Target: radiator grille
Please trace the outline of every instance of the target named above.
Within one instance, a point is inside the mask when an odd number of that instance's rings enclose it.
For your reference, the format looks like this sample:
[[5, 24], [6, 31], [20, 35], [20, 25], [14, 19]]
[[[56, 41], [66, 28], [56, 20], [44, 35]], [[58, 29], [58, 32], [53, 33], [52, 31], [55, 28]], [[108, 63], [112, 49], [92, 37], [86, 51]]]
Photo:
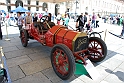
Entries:
[[88, 41], [88, 36], [84, 36], [82, 37], [78, 37], [75, 42], [74, 45], [74, 52], [75, 52], [89, 48], [88, 47], [88, 43], [89, 39]]

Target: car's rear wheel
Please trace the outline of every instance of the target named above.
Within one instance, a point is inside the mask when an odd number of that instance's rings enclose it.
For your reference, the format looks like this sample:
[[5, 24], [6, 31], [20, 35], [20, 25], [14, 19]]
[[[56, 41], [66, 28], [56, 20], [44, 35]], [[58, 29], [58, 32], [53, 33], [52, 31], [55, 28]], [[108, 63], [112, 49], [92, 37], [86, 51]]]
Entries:
[[28, 43], [28, 34], [26, 30], [25, 29], [21, 29], [23, 30], [20, 30], [20, 36], [21, 42], [24, 47], [26, 47]]
[[53, 48], [51, 52], [51, 60], [52, 66], [55, 72], [61, 79], [66, 80], [70, 78], [74, 73], [75, 69], [75, 60], [73, 55], [70, 49], [66, 46], [62, 44], [56, 44]]
[[104, 60], [105, 56], [106, 58], [107, 52], [107, 47], [104, 41], [101, 39], [97, 37], [90, 37], [89, 40], [89, 46], [88, 47], [90, 55], [91, 54], [88, 58], [93, 62], [99, 62], [103, 60]]

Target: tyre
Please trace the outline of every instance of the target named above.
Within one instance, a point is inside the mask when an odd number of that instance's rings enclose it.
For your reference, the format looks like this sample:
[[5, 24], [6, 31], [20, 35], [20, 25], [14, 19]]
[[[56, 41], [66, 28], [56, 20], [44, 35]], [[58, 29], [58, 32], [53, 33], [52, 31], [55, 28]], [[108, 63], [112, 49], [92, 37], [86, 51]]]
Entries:
[[66, 80], [70, 78], [74, 73], [75, 69], [75, 60], [71, 50], [66, 46], [63, 44], [56, 44], [53, 48], [51, 52], [51, 63], [53, 68], [55, 72], [58, 76], [59, 77], [64, 80]]
[[104, 60], [105, 56], [106, 58], [107, 52], [107, 47], [104, 41], [101, 39], [97, 37], [91, 37], [89, 38], [89, 42], [88, 49], [90, 54], [91, 54], [88, 58], [93, 62], [99, 62], [103, 60]]
[[89, 37], [96, 37], [101, 38], [101, 37], [100, 33], [96, 32], [93, 32], [89, 34]]
[[21, 29], [23, 30], [20, 30], [20, 36], [21, 42], [24, 47], [26, 47], [28, 43], [28, 34], [26, 30], [25, 29]]

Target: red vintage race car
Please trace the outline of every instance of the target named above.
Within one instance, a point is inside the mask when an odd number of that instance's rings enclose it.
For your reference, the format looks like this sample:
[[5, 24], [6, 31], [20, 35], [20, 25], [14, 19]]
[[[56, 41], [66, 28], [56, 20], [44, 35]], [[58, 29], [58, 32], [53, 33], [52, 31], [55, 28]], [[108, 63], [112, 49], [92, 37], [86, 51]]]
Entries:
[[31, 24], [30, 24], [25, 28], [23, 28], [20, 32], [20, 38], [23, 46], [26, 47], [28, 43], [29, 39], [34, 39], [41, 43], [43, 45], [47, 46], [52, 47], [51, 54], [51, 63], [53, 68], [55, 72], [60, 78], [64, 80], [68, 79], [74, 74], [75, 68], [75, 62], [77, 62], [80, 60], [81, 60], [83, 65], [85, 65], [87, 64], [85, 60], [88, 58], [89, 59], [94, 62], [99, 62], [103, 60], [106, 57], [107, 53], [107, 47], [103, 40], [97, 37], [88, 37], [86, 33], [76, 31], [68, 29], [67, 27], [60, 25], [56, 25], [52, 22], [49, 22], [45, 21], [43, 22], [35, 22]]

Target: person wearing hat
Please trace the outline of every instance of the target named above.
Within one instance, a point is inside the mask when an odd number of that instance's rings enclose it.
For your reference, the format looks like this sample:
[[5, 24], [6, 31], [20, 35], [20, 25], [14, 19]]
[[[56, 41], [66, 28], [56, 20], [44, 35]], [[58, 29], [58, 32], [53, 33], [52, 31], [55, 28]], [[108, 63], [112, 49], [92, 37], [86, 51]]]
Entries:
[[0, 11], [0, 40], [2, 40], [3, 36], [2, 35], [2, 31], [1, 27], [2, 15], [1, 17], [2, 13]]

